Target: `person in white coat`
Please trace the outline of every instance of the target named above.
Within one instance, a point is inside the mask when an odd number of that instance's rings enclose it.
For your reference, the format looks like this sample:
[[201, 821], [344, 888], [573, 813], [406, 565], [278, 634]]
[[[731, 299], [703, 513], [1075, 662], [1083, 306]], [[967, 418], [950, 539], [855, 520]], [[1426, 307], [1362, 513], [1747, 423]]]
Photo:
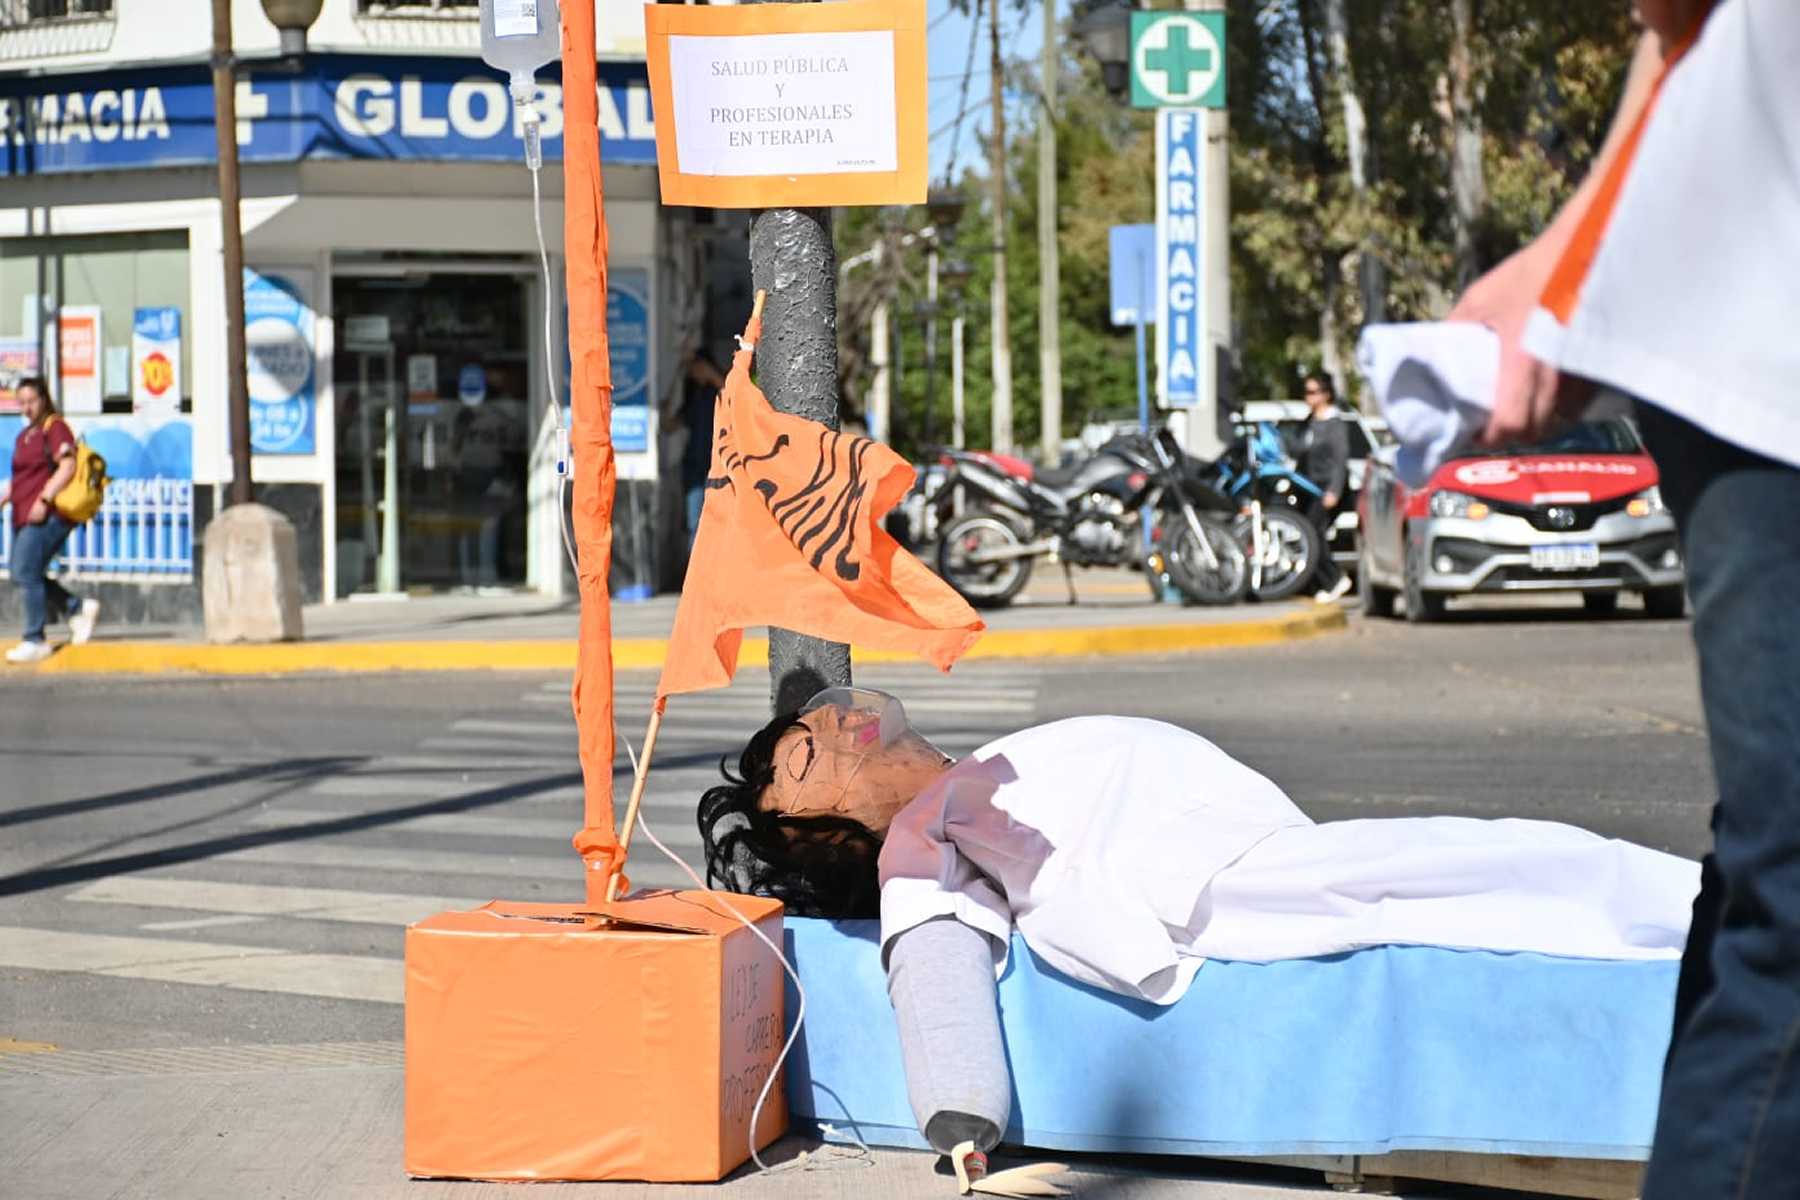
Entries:
[[897, 698], [862, 689], [831, 689], [798, 713], [779, 717], [749, 740], [736, 773], [704, 796], [698, 813], [711, 884], [783, 900], [792, 915], [880, 918], [882, 943], [919, 1128], [942, 1151], [969, 1137], [992, 1144], [1005, 1124], [1007, 1091], [992, 989], [1016, 929], [1039, 957], [1071, 979], [1166, 1006], [1181, 999], [1206, 958], [1258, 961], [1317, 956], [1381, 944], [1416, 944], [1614, 959], [1678, 957], [1699, 879], [1691, 861], [1553, 822], [1432, 817], [1313, 822], [1278, 786], [1194, 733], [1157, 721], [1108, 715], [1065, 719], [1007, 735], [955, 763], [912, 729]]

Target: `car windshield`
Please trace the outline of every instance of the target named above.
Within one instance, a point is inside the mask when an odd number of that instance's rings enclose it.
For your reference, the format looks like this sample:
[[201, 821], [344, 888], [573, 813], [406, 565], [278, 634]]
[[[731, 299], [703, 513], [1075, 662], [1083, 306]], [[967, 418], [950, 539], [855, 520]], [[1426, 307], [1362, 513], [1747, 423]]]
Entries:
[[1642, 443], [1630, 422], [1622, 417], [1578, 423], [1552, 436], [1535, 442], [1509, 444], [1498, 449], [1488, 447], [1472, 448], [1457, 457], [1483, 457], [1560, 454], [1644, 454]]

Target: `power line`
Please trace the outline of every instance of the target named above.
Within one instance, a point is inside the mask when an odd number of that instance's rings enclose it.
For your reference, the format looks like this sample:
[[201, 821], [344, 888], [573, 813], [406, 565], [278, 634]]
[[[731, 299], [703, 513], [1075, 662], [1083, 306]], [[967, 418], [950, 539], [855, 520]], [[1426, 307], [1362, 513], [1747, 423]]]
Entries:
[[[952, 137], [945, 172], [945, 181], [949, 182], [955, 179], [956, 162], [960, 146], [960, 135], [963, 118], [969, 113], [968, 95], [980, 29], [983, 0], [975, 0], [971, 14], [969, 43], [960, 87], [959, 110], [952, 124]], [[939, 133], [932, 133], [930, 140], [935, 140]]]

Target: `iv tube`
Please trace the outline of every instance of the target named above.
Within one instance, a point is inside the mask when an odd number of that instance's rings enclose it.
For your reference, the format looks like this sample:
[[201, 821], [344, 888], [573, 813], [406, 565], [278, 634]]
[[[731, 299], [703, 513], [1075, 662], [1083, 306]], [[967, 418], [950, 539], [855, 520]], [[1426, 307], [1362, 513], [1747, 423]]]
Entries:
[[[568, 521], [567, 490], [570, 478], [570, 435], [557, 394], [549, 260], [543, 230], [540, 179], [542, 163], [540, 117], [535, 107], [535, 71], [560, 57], [560, 0], [480, 0], [482, 58], [490, 67], [509, 73], [509, 92], [516, 108], [532, 182], [534, 222], [543, 281], [545, 364], [550, 416], [556, 431], [557, 503], [559, 527], [570, 566], [580, 573]], [[727, 900], [715, 893], [718, 902], [775, 954], [797, 991], [799, 1003], [794, 1023], [753, 1106], [748, 1134], [750, 1157], [763, 1174], [782, 1169], [770, 1167], [758, 1153], [755, 1136], [765, 1104], [800, 1033], [805, 1015], [806, 995], [795, 968], [779, 946]], [[661, 841], [647, 825], [639, 823], [644, 835], [704, 891], [707, 883]], [[869, 1165], [868, 1148], [851, 1128], [848, 1133], [862, 1150], [860, 1162]], [[805, 1155], [782, 1167], [814, 1168]], [[636, 754], [628, 736], [622, 739], [636, 769]]]

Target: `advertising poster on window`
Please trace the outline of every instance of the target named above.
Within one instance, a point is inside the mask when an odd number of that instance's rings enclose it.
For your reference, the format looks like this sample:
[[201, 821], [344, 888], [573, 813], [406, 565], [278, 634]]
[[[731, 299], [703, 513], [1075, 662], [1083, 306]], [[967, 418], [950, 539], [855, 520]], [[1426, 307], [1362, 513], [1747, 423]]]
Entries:
[[66, 306], [61, 309], [58, 317], [60, 394], [57, 398], [61, 411], [68, 413], [99, 413], [103, 410], [102, 347], [102, 310], [97, 306]]
[[0, 413], [19, 411], [20, 404], [17, 394], [18, 383], [23, 379], [40, 374], [38, 345], [35, 337], [28, 338], [0, 337]]
[[317, 388], [315, 314], [311, 306], [312, 272], [297, 268], [262, 271], [245, 268], [245, 323], [252, 450], [260, 454], [301, 455], [314, 453]]
[[140, 307], [135, 310], [131, 356], [130, 378], [134, 412], [149, 415], [166, 415], [178, 412], [182, 394], [180, 371], [181, 357], [181, 312], [177, 307]]
[[611, 272], [608, 280], [607, 325], [613, 386], [613, 402], [611, 434], [615, 450], [620, 453], [643, 453], [649, 449], [650, 426], [649, 407], [650, 394], [649, 275], [643, 268], [619, 268]]

